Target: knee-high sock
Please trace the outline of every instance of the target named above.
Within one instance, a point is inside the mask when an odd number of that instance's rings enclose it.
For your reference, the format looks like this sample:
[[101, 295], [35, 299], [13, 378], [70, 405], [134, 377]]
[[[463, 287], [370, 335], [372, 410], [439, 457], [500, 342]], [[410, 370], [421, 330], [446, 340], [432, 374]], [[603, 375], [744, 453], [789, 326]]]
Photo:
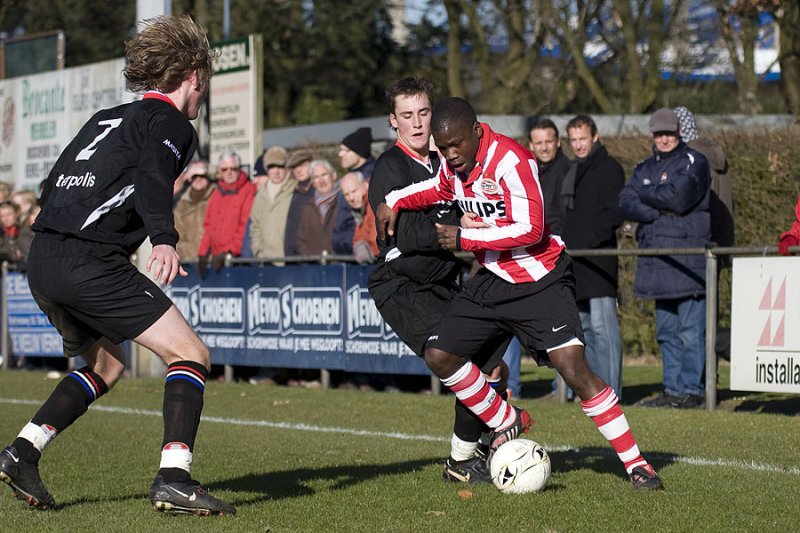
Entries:
[[623, 463], [629, 475], [636, 466], [644, 466], [648, 464], [641, 454], [627, 422], [626, 418], [618, 404], [618, 398], [611, 387], [607, 386], [601, 392], [588, 400], [581, 402], [583, 410], [596, 424], [599, 430], [609, 441]]
[[456, 399], [454, 407], [455, 415], [453, 433], [461, 439], [468, 442], [478, 442], [482, 432], [486, 430], [487, 426], [482, 422], [480, 418], [471, 411], [460, 401]]
[[[466, 460], [472, 458], [477, 450], [481, 442], [481, 438], [485, 436], [489, 430], [488, 426], [480, 420], [480, 418], [469, 410], [461, 401], [455, 400], [455, 418], [453, 434], [451, 441], [451, 451], [450, 456], [457, 461]], [[505, 387], [500, 388], [500, 379], [496, 380], [486, 379], [489, 383], [502, 398], [506, 398], [507, 390]]]
[[[180, 361], [169, 365], [165, 381], [163, 411], [164, 425], [164, 435], [159, 473], [169, 478], [184, 477], [189, 473], [192, 460], [192, 453], [203, 405], [203, 394], [208, 371], [203, 365], [190, 361]], [[183, 471], [176, 473], [176, 469]]]
[[486, 430], [487, 426], [459, 400], [455, 400], [455, 418], [453, 430], [453, 435], [451, 439], [451, 450], [450, 455], [454, 460], [461, 461], [469, 459], [473, 457], [477, 449], [482, 432]]
[[59, 383], [45, 402], [29, 423], [25, 425], [13, 444], [18, 450], [22, 457], [28, 460], [38, 460], [40, 453], [49, 442], [59, 433], [64, 430], [88, 410], [90, 404], [108, 391], [109, 387], [99, 375], [92, 371], [87, 366], [71, 372]]
[[503, 429], [511, 425], [516, 420], [516, 412], [489, 384], [477, 366], [469, 360], [448, 378], [441, 379], [442, 383], [453, 391], [458, 399], [473, 413], [491, 429]]

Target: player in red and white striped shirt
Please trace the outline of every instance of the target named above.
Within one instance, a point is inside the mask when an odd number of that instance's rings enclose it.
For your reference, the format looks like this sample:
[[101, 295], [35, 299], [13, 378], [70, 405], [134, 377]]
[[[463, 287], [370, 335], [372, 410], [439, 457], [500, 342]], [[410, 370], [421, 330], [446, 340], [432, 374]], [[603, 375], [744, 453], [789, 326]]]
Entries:
[[565, 245], [557, 235], [551, 235], [545, 221], [537, 164], [529, 151], [509, 138], [494, 132], [487, 125], [476, 122], [475, 126], [483, 131], [475, 165], [468, 173], [460, 171], [467, 165], [459, 160], [459, 168], [449, 164], [441, 166], [438, 174], [430, 179], [405, 189], [387, 194], [386, 203], [394, 209], [412, 209], [416, 206], [455, 201], [464, 212], [474, 213], [487, 227], [474, 229], [458, 228], [458, 249], [473, 252], [480, 263], [497, 276], [511, 283], [537, 281], [553, 269]]
[[473, 251], [483, 268], [467, 282], [465, 290], [455, 298], [426, 344], [425, 362], [455, 395], [493, 430], [491, 450], [527, 431], [532, 422], [528, 413], [505, 402], [490, 386], [471, 360], [488, 343], [515, 334], [539, 364], [553, 366], [582, 400], [583, 411], [594, 421], [620, 457], [635, 489], [662, 489], [664, 484], [640, 453], [614, 391], [588, 367], [584, 352], [584, 341], [575, 296], [571, 261], [560, 238], [550, 233], [545, 221], [537, 163], [530, 152], [511, 139], [493, 132], [489, 126], [479, 122], [471, 105], [460, 98], [448, 98], [435, 106], [431, 123], [434, 140], [444, 159], [437, 177], [390, 192], [376, 214], [380, 236], [391, 238], [399, 209], [419, 210], [438, 203], [457, 202], [464, 212], [474, 214], [483, 227], [470, 229], [437, 224], [438, 239], [444, 249]]

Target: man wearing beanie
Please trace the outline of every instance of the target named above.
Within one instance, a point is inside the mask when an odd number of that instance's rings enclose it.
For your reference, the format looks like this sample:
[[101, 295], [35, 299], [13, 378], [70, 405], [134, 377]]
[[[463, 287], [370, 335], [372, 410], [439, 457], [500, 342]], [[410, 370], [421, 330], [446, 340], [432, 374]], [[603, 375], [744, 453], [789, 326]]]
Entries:
[[[637, 237], [640, 248], [703, 248], [710, 239], [709, 195], [710, 179], [709, 164], [705, 157], [681, 140], [678, 117], [671, 109], [663, 108], [655, 112], [650, 121], [650, 129], [654, 137], [653, 156], [637, 165], [628, 183], [619, 194], [619, 206], [624, 219], [638, 222]], [[633, 290], [636, 297], [656, 300], [656, 333], [662, 357], [664, 390], [658, 398], [641, 403], [648, 407], [705, 408], [704, 390], [705, 340], [706, 317], [705, 312], [705, 259], [703, 255], [673, 255], [669, 256], [638, 256]]]
[[375, 164], [375, 160], [371, 153], [372, 134], [370, 127], [361, 127], [356, 130], [345, 137], [340, 145], [338, 154], [342, 168], [348, 171], [360, 171], [368, 182], [371, 177]]
[[[371, 152], [372, 133], [370, 127], [361, 127], [345, 137], [340, 145], [338, 153], [341, 165], [347, 173], [357, 171], [363, 175], [366, 182], [368, 183], [372, 175], [376, 160], [372, 157]], [[356, 225], [349, 205], [342, 196], [339, 200], [335, 229], [332, 235], [332, 245], [334, 253], [348, 255], [353, 253], [352, 244]]]

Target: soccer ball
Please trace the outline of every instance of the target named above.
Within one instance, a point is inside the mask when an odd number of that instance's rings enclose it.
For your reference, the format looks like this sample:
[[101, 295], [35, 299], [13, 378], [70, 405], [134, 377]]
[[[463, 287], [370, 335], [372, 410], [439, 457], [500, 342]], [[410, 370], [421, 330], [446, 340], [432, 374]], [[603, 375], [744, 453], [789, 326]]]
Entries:
[[551, 471], [551, 465], [549, 456], [542, 446], [533, 441], [525, 439], [512, 439], [499, 447], [492, 456], [490, 467], [490, 471], [493, 483], [502, 493], [525, 493], [539, 491], [545, 487], [549, 479]]

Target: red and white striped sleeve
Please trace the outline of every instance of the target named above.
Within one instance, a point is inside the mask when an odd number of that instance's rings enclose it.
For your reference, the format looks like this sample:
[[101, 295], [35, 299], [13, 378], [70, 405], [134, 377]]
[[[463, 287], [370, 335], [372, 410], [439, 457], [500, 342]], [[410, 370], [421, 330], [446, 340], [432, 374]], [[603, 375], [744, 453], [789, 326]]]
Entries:
[[454, 200], [452, 184], [444, 171], [445, 165], [441, 165], [440, 171], [429, 179], [411, 184], [403, 188], [389, 192], [385, 198], [386, 204], [395, 211], [402, 209], [419, 210], [427, 208], [439, 203], [449, 202]]

